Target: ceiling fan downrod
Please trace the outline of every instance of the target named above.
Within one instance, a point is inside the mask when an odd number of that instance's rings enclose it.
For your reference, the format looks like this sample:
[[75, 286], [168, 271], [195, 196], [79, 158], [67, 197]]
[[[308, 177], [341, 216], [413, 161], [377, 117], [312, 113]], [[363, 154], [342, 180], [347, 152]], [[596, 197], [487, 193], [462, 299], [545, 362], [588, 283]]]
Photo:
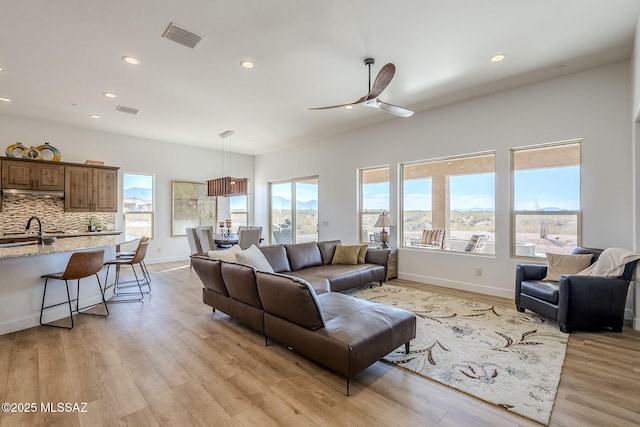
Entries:
[[375, 59], [373, 58], [366, 58], [364, 59], [364, 63], [368, 68], [368, 75], [369, 73], [368, 80], [368, 92], [366, 93], [370, 93], [371, 91], [371, 66], [375, 63]]

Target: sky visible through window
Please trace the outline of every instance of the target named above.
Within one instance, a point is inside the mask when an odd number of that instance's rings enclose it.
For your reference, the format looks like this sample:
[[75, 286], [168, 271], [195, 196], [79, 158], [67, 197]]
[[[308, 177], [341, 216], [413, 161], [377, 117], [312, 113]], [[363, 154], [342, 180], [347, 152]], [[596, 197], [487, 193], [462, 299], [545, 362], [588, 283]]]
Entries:
[[[519, 171], [515, 171], [515, 201], [514, 205], [516, 210], [535, 210], [537, 204], [540, 209], [555, 210], [579, 210], [580, 206], [579, 193], [580, 173], [579, 166], [552, 168]], [[451, 210], [495, 210], [495, 174], [486, 174], [464, 175], [450, 177], [450, 196]], [[408, 180], [404, 182], [404, 210], [418, 210], [431, 211], [432, 190], [431, 179], [424, 179]], [[388, 187], [386, 183], [363, 184], [364, 210], [388, 209], [389, 203]]]
[[146, 175], [129, 173], [125, 173], [123, 176], [123, 187], [126, 191], [126, 189], [135, 187], [142, 188], [151, 189], [152, 187], [153, 177], [150, 175]]

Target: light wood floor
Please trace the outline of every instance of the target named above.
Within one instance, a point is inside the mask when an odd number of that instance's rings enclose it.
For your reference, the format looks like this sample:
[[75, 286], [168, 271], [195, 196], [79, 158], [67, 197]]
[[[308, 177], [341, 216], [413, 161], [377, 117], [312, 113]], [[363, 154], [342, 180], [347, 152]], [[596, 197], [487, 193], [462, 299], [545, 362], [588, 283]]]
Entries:
[[[352, 380], [351, 397], [346, 397], [344, 379], [276, 344], [265, 347], [264, 338], [220, 313], [214, 313], [201, 302], [201, 283], [185, 262], [149, 265], [153, 279], [153, 293], [141, 303], [110, 305], [111, 315], [106, 319], [89, 316], [78, 316], [76, 326], [72, 331], [40, 327], [0, 336], [0, 402], [37, 403], [38, 413], [0, 413], [0, 426], [112, 426], [119, 425], [142, 426], [393, 426], [527, 426], [535, 423], [409, 372], [381, 362], [376, 363]], [[623, 333], [572, 333], [551, 421], [553, 426], [621, 426], [640, 425], [640, 333], [625, 327]], [[40, 403], [87, 403], [85, 413], [40, 412]], [[433, 287], [429, 289], [511, 307], [510, 300]], [[395, 284], [412, 284], [395, 280]]]

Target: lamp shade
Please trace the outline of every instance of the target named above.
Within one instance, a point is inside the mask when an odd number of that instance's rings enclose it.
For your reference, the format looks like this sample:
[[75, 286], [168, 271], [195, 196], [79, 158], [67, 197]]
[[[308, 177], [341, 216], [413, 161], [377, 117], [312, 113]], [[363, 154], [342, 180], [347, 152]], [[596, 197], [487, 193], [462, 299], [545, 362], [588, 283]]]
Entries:
[[374, 226], [375, 227], [389, 227], [394, 225], [392, 221], [391, 220], [389, 215], [384, 213], [380, 214]]

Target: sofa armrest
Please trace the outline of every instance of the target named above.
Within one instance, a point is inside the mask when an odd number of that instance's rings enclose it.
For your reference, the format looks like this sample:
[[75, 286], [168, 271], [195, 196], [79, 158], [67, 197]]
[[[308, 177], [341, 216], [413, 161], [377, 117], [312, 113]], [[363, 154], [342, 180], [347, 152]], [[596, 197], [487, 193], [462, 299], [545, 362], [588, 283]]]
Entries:
[[367, 249], [365, 260], [366, 263], [376, 264], [382, 266], [387, 267], [390, 250], [386, 249]]
[[629, 282], [621, 278], [571, 275], [561, 275], [559, 284], [558, 324], [566, 326], [574, 326], [576, 322], [589, 322], [598, 323], [598, 318], [616, 316], [623, 316], [628, 290]]
[[520, 298], [521, 292], [521, 282], [525, 281], [529, 281], [542, 280], [546, 276], [547, 270], [547, 265], [531, 264], [517, 264], [516, 267], [515, 290], [515, 303], [519, 310], [521, 310]]
[[521, 281], [536, 280], [542, 280], [546, 276], [548, 265], [530, 264], [520, 264], [516, 266], [516, 278]]

